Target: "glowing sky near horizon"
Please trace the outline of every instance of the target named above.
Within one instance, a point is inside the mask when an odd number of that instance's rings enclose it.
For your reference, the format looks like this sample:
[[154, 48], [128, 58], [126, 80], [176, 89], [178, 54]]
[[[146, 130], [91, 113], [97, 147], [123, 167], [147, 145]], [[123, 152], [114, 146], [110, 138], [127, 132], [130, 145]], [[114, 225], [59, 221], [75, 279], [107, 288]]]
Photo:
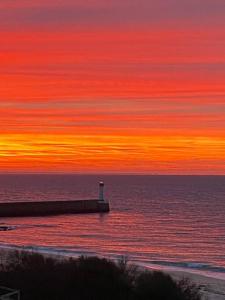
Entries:
[[18, 1], [2, 0], [0, 7], [0, 172], [34, 172], [133, 173], [166, 174], [225, 174], [225, 0], [125, 0], [121, 1], [115, 0], [57, 0], [22, 0]]

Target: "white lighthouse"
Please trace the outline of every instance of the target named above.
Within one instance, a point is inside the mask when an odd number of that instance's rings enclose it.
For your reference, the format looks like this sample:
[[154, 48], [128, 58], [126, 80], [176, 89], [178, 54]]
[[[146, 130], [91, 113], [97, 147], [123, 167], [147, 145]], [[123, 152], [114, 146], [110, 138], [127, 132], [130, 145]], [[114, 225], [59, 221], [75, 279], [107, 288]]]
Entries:
[[108, 201], [105, 201], [104, 196], [104, 183], [105, 182], [101, 181], [99, 183], [99, 201], [106, 202]]

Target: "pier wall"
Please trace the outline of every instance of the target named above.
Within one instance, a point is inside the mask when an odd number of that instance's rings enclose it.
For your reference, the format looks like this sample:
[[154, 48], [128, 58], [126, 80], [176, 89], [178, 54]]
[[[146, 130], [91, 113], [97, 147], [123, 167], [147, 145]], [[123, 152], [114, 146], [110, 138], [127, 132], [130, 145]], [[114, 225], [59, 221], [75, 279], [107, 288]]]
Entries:
[[109, 212], [109, 204], [103, 201], [99, 201], [98, 199], [94, 199], [90, 200], [84, 200], [62, 201], [49, 201], [27, 202], [14, 202], [0, 203], [0, 217], [9, 217], [30, 216], [38, 216], [51, 215], [68, 214], [91, 213], [105, 212]]

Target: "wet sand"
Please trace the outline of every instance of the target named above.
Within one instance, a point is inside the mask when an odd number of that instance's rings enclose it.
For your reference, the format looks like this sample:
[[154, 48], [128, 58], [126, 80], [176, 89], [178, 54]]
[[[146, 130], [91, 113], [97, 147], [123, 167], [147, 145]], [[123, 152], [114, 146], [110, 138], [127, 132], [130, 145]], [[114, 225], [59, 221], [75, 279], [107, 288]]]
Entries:
[[201, 288], [202, 295], [204, 296], [203, 299], [212, 300], [225, 300], [225, 280], [209, 277], [202, 275], [185, 272], [177, 271], [169, 271], [168, 273], [175, 279], [179, 279], [184, 278], [182, 277], [188, 278], [193, 282], [200, 286]]

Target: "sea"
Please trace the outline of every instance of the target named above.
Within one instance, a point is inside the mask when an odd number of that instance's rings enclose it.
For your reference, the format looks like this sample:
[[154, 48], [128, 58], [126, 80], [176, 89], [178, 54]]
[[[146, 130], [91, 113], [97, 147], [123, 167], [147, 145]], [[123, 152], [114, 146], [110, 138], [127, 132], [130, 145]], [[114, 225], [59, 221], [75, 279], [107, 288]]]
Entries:
[[110, 202], [111, 212], [103, 214], [74, 214], [38, 217], [0, 218], [0, 225], [12, 226], [13, 230], [5, 231], [0, 231], [0, 249], [21, 249], [43, 253], [73, 257], [84, 255], [90, 256], [95, 255], [116, 260], [125, 259], [138, 265], [154, 269], [169, 270], [178, 270], [201, 274], [211, 277], [225, 279], [225, 176], [157, 176], [135, 175], [110, 175], [20, 174], [0, 175], [0, 202], [63, 200], [90, 199], [98, 197], [98, 183], [103, 180], [105, 184], [105, 197]]

